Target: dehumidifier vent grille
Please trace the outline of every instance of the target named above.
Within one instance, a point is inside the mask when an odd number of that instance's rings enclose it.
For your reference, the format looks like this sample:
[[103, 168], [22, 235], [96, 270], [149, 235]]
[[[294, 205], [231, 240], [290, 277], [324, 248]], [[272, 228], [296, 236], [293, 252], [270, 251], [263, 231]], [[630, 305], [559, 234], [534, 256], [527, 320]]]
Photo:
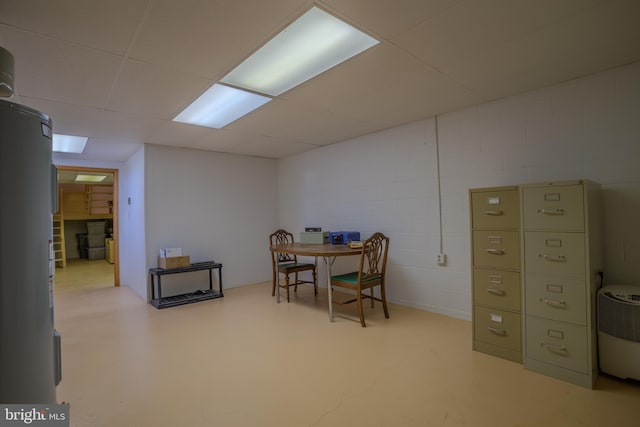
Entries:
[[624, 340], [640, 343], [640, 305], [625, 302], [618, 299], [609, 292], [601, 292], [598, 296], [598, 329], [599, 331]]

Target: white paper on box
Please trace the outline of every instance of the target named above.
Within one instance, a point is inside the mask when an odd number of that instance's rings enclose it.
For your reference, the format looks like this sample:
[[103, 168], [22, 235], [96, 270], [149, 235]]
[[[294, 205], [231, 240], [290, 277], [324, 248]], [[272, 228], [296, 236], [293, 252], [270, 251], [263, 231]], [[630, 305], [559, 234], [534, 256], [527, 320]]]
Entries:
[[175, 257], [179, 257], [182, 256], [182, 249], [180, 248], [162, 248], [160, 252], [160, 257], [165, 258]]

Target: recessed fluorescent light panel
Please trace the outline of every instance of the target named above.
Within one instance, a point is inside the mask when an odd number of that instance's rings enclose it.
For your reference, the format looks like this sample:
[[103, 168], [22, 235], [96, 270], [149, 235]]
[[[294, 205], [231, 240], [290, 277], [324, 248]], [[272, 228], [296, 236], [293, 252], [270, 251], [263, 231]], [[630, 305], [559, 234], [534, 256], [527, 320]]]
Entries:
[[96, 175], [78, 174], [75, 179], [76, 182], [101, 182], [108, 176], [104, 175]]
[[205, 92], [173, 119], [173, 121], [219, 129], [236, 120], [270, 101], [271, 98], [219, 84], [214, 84]]
[[82, 153], [84, 149], [88, 139], [88, 137], [72, 136], [68, 135], [56, 134], [54, 132], [52, 141], [53, 151], [57, 152], [72, 153]]
[[337, 65], [379, 43], [380, 42], [317, 7], [313, 7], [224, 77], [221, 82], [273, 96], [277, 96], [315, 76]]

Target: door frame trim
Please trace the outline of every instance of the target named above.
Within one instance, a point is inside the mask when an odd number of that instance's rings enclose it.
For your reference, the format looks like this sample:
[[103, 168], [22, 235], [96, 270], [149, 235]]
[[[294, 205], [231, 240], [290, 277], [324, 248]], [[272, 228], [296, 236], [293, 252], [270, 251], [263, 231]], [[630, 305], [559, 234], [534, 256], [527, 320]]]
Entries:
[[84, 172], [88, 172], [109, 173], [113, 174], [113, 201], [112, 212], [114, 248], [114, 286], [120, 286], [119, 250], [119, 230], [118, 211], [119, 213], [118, 204], [118, 169], [78, 166], [60, 165], [56, 165], [57, 169], [60, 170]]

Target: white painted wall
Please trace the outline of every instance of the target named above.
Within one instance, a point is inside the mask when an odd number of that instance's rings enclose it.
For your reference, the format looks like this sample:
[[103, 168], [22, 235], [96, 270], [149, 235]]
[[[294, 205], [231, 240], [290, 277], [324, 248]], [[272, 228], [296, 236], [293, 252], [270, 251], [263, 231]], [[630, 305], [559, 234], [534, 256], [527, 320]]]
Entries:
[[[430, 119], [355, 139], [284, 159], [279, 162], [279, 215], [281, 226], [297, 234], [307, 226], [318, 226], [331, 231], [348, 230], [359, 231], [363, 240], [378, 230], [390, 237], [388, 297], [391, 301], [463, 318], [469, 310], [467, 299], [467, 267], [458, 265], [459, 260], [451, 254], [452, 265], [446, 269], [437, 265], [435, 261], [439, 248], [438, 187], [434, 120]], [[352, 268], [356, 259], [339, 258], [334, 265], [333, 273]], [[325, 270], [320, 268], [320, 283], [326, 283]]]
[[[395, 302], [466, 319], [471, 319], [470, 246], [468, 188], [517, 184], [531, 182], [587, 178], [602, 184], [604, 203], [605, 280], [609, 283], [640, 283], [640, 229], [637, 222], [640, 211], [640, 62], [631, 65], [552, 87], [480, 105], [440, 116], [438, 120], [442, 207], [443, 243], [449, 262], [444, 268], [434, 262], [439, 249], [438, 188], [434, 118], [351, 140], [280, 160], [278, 164], [278, 208], [280, 225], [296, 233], [311, 225], [330, 230], [358, 230], [365, 237], [378, 230], [390, 236], [388, 297]], [[348, 268], [347, 260], [341, 260], [338, 269]]]
[[[268, 248], [268, 236], [277, 225], [276, 202], [277, 193], [276, 180], [277, 166], [274, 160], [180, 148], [175, 148], [147, 145], [145, 149], [145, 190], [146, 268], [156, 267], [159, 250], [166, 247], [182, 247], [184, 255], [189, 255], [192, 262], [212, 260], [223, 263], [223, 283], [226, 288], [256, 283], [271, 279], [271, 265]], [[193, 290], [192, 281], [202, 281], [203, 276], [197, 278], [197, 272], [187, 275], [163, 276], [163, 296]]]
[[119, 260], [121, 285], [129, 287], [144, 299], [147, 300], [147, 268], [145, 237], [145, 184], [144, 177], [145, 147], [143, 146], [134, 153], [120, 170], [119, 175], [119, 197], [118, 201], [119, 213]]

